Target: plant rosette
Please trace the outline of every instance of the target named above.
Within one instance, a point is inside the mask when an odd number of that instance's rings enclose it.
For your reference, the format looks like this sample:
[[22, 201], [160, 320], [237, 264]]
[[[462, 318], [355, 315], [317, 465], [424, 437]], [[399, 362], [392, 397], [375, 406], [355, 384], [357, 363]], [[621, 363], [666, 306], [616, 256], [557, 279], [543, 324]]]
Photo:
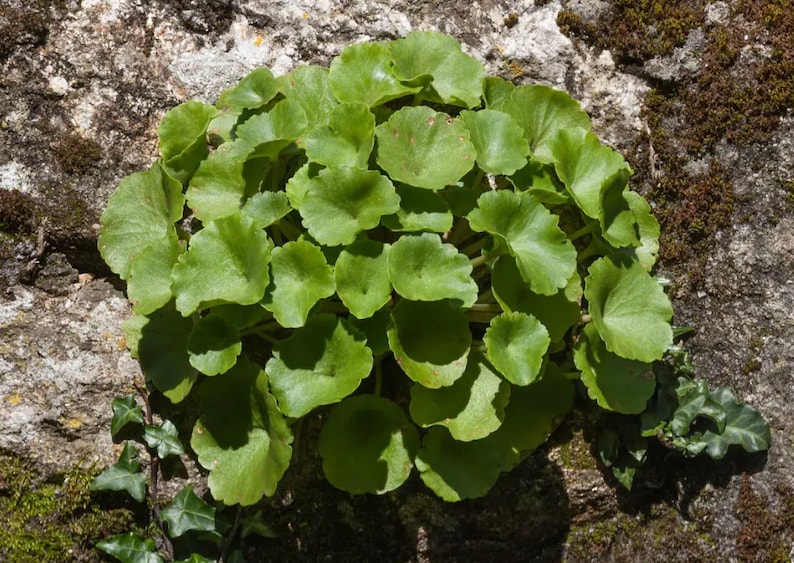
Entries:
[[99, 248], [105, 261], [126, 283], [134, 314], [125, 326], [128, 341], [151, 386], [176, 404], [195, 391], [202, 407], [189, 444], [208, 473], [211, 493], [223, 503], [250, 505], [273, 493], [291, 461], [294, 421], [319, 409], [329, 410], [318, 442], [324, 470], [330, 483], [351, 493], [384, 493], [400, 486], [416, 468], [426, 485], [449, 502], [484, 495], [502, 474], [543, 442], [572, 407], [577, 378], [601, 408], [625, 414], [640, 413], [656, 388], [651, 366], [673, 343], [671, 303], [650, 271], [658, 248], [659, 227], [645, 199], [627, 188], [632, 171], [623, 157], [592, 134], [588, 116], [569, 95], [542, 85], [519, 85], [491, 76], [448, 35], [414, 31], [401, 40], [350, 45], [326, 68], [304, 65], [279, 78], [261, 67], [221, 94], [215, 106], [193, 101], [170, 110], [159, 127], [160, 157], [149, 169], [123, 179], [102, 216]]

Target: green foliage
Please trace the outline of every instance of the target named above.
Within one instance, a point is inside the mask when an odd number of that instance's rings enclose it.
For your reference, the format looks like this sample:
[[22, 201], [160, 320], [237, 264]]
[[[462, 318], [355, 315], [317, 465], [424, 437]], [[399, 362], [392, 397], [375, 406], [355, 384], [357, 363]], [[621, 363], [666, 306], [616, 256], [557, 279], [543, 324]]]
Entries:
[[[648, 376], [648, 366], [661, 358], [672, 342], [670, 301], [650, 273], [658, 248], [659, 227], [643, 197], [627, 189], [631, 170], [622, 157], [589, 132], [589, 118], [569, 95], [538, 84], [517, 87], [501, 79], [484, 77], [483, 67], [449, 36], [417, 31], [398, 41], [353, 44], [332, 61], [329, 70], [307, 65], [277, 79], [261, 68], [222, 95], [215, 107], [190, 102], [171, 111], [161, 129], [163, 156], [150, 170], [123, 180], [101, 219], [100, 249], [109, 266], [126, 281], [136, 314], [124, 327], [131, 347], [152, 387], [178, 403], [197, 385], [201, 411], [190, 444], [208, 474], [211, 494], [222, 503], [249, 505], [274, 492], [291, 459], [292, 422], [319, 410], [326, 413], [319, 449], [329, 482], [351, 493], [385, 493], [401, 485], [416, 466], [425, 484], [451, 502], [486, 494], [498, 477], [544, 441], [572, 406], [575, 385], [582, 385], [601, 407], [623, 413], [641, 413], [660, 381]], [[742, 429], [748, 415], [722, 392], [709, 400], [724, 407], [726, 424], [699, 436], [704, 448], [718, 455], [731, 442], [763, 447]], [[173, 434], [147, 423], [149, 450], [161, 456], [175, 451]]]

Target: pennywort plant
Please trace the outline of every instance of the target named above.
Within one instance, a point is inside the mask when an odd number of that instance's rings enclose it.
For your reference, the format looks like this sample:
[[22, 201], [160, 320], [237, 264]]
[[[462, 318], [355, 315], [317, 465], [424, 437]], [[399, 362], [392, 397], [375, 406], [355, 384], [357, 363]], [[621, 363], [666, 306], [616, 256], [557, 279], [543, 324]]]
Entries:
[[214, 106], [192, 101], [170, 110], [159, 127], [160, 157], [149, 170], [124, 178], [102, 215], [99, 248], [107, 264], [126, 282], [135, 315], [124, 325], [130, 345], [151, 385], [176, 404], [196, 392], [202, 408], [189, 444], [207, 471], [212, 496], [223, 503], [249, 505], [274, 492], [290, 462], [296, 421], [319, 410], [325, 419], [318, 446], [326, 476], [333, 485], [352, 493], [384, 493], [400, 486], [415, 469], [433, 492], [450, 502], [484, 495], [500, 476], [543, 442], [572, 407], [577, 379], [601, 408], [624, 414], [641, 414], [657, 388], [652, 366], [673, 343], [671, 303], [651, 271], [658, 248], [659, 226], [645, 200], [627, 187], [632, 170], [622, 156], [591, 133], [588, 115], [566, 93], [541, 85], [518, 85], [490, 76], [451, 36], [417, 31], [400, 40], [350, 45], [325, 68], [304, 65], [278, 78], [262, 67], [222, 94]]

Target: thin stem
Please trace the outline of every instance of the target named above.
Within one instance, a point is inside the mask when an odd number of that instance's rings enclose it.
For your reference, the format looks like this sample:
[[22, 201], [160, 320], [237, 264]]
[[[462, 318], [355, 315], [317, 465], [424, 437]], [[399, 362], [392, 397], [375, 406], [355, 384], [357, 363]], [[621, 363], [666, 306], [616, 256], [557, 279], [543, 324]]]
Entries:
[[469, 323], [480, 324], [490, 324], [491, 320], [498, 314], [492, 313], [488, 313], [468, 311], [465, 314], [466, 319]]
[[580, 263], [594, 256], [598, 255], [598, 250], [592, 245], [586, 248], [578, 254], [577, 261]]
[[378, 361], [375, 366], [375, 382], [374, 395], [379, 397], [381, 395], [382, 387], [382, 362]]
[[275, 223], [275, 225], [282, 233], [287, 239], [292, 240], [296, 240], [301, 236], [301, 231], [295, 226], [291, 223], [285, 218], [283, 218]]
[[421, 94], [421, 92], [417, 92], [414, 96], [412, 104], [415, 106], [417, 106], [421, 105], [424, 100], [424, 98]]
[[501, 306], [497, 303], [475, 303], [469, 310], [478, 313], [492, 313], [501, 314], [502, 310]]
[[489, 240], [487, 237], [482, 237], [484, 238], [478, 240], [462, 249], [461, 252], [467, 256], [471, 257], [475, 253], [481, 250], [488, 244]]
[[584, 236], [592, 233], [598, 229], [599, 225], [598, 221], [592, 221], [568, 236], [571, 241], [574, 241]]
[[487, 259], [487, 257], [482, 255], [478, 256], [478, 257], [471, 259], [471, 264], [473, 269], [475, 269], [480, 266], [486, 263]]
[[219, 563], [223, 563], [227, 561], [228, 554], [230, 550], [240, 525], [240, 517], [242, 509], [241, 505], [237, 505], [233, 524], [224, 543], [219, 559]]
[[577, 371], [571, 371], [567, 372], [563, 372], [562, 374], [566, 379], [577, 380], [575, 379], [580, 379], [581, 375], [581, 372]]
[[495, 302], [495, 298], [491, 287], [483, 292], [478, 296], [477, 303], [480, 304], [489, 304]]
[[453, 229], [446, 242], [455, 246], [458, 246], [475, 234], [470, 227], [468, 220], [464, 218], [460, 218], [457, 227]]

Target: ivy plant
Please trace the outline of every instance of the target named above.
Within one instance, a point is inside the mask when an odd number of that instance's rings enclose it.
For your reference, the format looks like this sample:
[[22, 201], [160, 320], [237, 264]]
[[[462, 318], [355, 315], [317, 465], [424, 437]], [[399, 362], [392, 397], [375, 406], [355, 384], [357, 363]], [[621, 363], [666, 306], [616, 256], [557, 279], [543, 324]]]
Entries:
[[[159, 127], [160, 157], [149, 169], [123, 179], [101, 218], [99, 249], [110, 268], [125, 281], [135, 315], [124, 325], [128, 341], [152, 388], [176, 404], [194, 393], [202, 408], [189, 444], [207, 472], [212, 496], [226, 504], [252, 505], [275, 491], [290, 462], [296, 421], [319, 410], [326, 414], [318, 445], [326, 477], [335, 486], [352, 493], [385, 493], [402, 485], [414, 471], [439, 496], [451, 502], [481, 496], [547, 438], [572, 407], [577, 384], [602, 408], [624, 414], [643, 413], [657, 386], [653, 366], [673, 343], [672, 305], [652, 271], [658, 247], [659, 227], [647, 202], [627, 185], [632, 170], [622, 156], [591, 133], [589, 117], [568, 94], [543, 85], [516, 85], [497, 77], [486, 77], [483, 66], [448, 35], [414, 31], [400, 40], [349, 45], [327, 67], [301, 66], [280, 78], [261, 67], [221, 94], [214, 105], [190, 101], [169, 111]], [[165, 428], [147, 433], [147, 444], [165, 455], [176, 448]], [[118, 484], [139, 495], [133, 457], [126, 458]]]

